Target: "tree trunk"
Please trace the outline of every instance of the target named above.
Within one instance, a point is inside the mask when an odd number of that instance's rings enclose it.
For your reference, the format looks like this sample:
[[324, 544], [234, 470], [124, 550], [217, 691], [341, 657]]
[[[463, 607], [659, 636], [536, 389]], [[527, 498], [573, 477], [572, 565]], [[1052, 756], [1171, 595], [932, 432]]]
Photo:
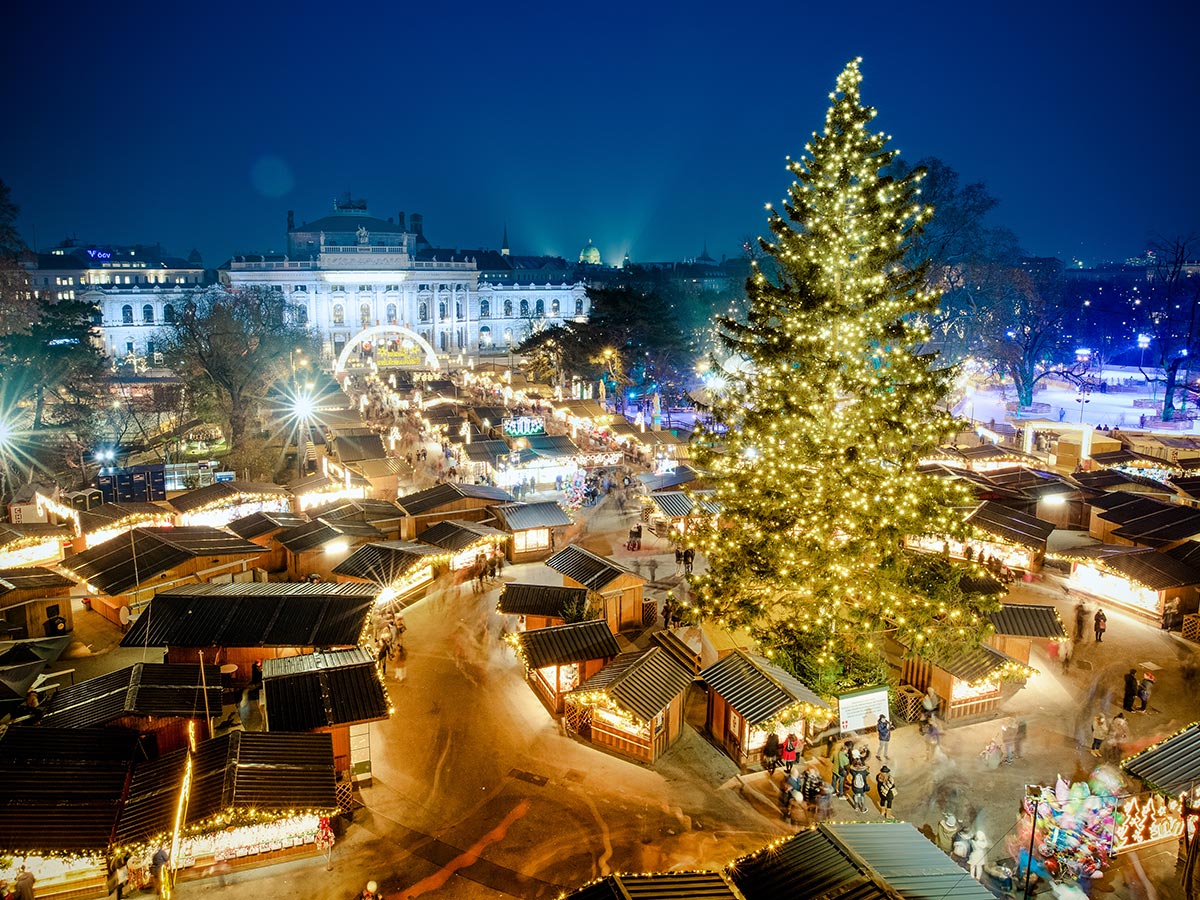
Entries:
[[35, 392], [36, 399], [35, 404], [35, 412], [33, 422], [33, 428], [38, 429], [42, 428], [44, 424], [44, 416], [45, 400], [44, 387], [39, 384]]
[[251, 410], [239, 395], [231, 395], [230, 402], [229, 422], [230, 426], [229, 441], [229, 450], [240, 448], [250, 419]]
[[1174, 397], [1178, 373], [1183, 357], [1177, 357], [1167, 366], [1165, 372], [1165, 384], [1164, 399], [1161, 418], [1163, 422], [1173, 421], [1175, 417]]

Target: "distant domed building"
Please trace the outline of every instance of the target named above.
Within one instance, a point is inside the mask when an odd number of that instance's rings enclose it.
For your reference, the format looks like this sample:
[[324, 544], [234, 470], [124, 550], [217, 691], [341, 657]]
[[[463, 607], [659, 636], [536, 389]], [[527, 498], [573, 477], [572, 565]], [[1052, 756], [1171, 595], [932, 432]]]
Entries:
[[601, 257], [599, 249], [595, 246], [590, 238], [588, 243], [581, 251], [579, 257], [579, 262], [584, 264], [593, 265], [601, 265]]

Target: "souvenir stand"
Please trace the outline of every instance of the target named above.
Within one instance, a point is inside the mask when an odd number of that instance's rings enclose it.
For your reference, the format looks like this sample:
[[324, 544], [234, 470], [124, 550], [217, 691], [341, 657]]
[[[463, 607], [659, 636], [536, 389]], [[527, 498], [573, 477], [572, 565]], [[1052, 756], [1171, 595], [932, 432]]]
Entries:
[[527, 679], [534, 691], [552, 713], [556, 715], [563, 713], [565, 695], [594, 675], [620, 653], [620, 648], [613, 634], [603, 620], [593, 620], [516, 633], [511, 640], [525, 666]]

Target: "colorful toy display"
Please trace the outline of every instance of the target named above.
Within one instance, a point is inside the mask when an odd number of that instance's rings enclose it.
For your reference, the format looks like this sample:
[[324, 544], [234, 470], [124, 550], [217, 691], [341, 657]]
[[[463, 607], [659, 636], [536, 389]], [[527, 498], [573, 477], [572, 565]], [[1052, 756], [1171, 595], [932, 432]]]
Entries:
[[1119, 775], [1099, 768], [1093, 772], [1089, 781], [1069, 784], [1060, 776], [1054, 786], [1028, 786], [1023, 804], [1023, 813], [1009, 850], [1018, 859], [1020, 872], [1028, 872], [1030, 845], [1033, 849], [1032, 872], [1051, 881], [1086, 881], [1100, 874], [1113, 860], [1115, 837], [1124, 817], [1117, 794], [1120, 789]]

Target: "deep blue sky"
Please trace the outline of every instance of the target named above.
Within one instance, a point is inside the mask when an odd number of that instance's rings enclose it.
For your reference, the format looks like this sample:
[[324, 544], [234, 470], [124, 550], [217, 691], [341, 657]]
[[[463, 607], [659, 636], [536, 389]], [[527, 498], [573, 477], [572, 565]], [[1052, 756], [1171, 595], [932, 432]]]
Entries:
[[848, 58], [863, 55], [864, 94], [906, 158], [939, 155], [970, 180], [983, 179], [1002, 202], [995, 221], [1015, 229], [1029, 252], [1094, 260], [1134, 255], [1152, 234], [1200, 231], [1196, 172], [1200, 71], [1195, 62], [1194, 19], [1180, 3], [653, 3], [205, 3], [24, 4], [6, 16], [0, 74], [8, 102], [0, 148], [0, 177], [11, 186], [25, 237], [45, 248], [72, 232], [84, 241], [155, 242], [181, 255], [198, 246], [210, 267], [240, 250], [281, 249], [287, 209], [301, 220], [322, 216], [342, 191], [365, 197], [376, 215], [420, 212], [436, 245], [497, 246], [505, 221], [514, 252], [576, 254], [591, 237], [611, 263], [628, 250], [635, 260], [677, 259], [697, 254], [706, 239], [712, 255], [735, 254], [741, 238], [764, 229], [763, 203], [782, 198], [789, 180], [783, 164], [821, 124], [835, 77]]

